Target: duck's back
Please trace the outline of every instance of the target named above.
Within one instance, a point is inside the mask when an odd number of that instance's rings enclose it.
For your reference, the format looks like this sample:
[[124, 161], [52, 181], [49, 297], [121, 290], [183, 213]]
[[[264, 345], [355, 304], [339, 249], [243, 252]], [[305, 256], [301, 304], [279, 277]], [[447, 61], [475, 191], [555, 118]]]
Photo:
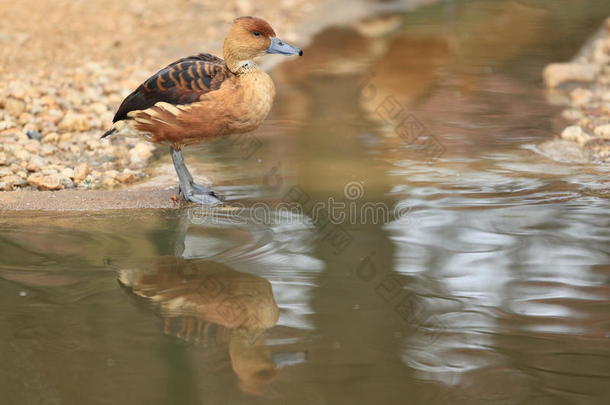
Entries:
[[222, 59], [210, 54], [201, 54], [177, 60], [150, 77], [133, 92], [125, 98], [114, 117], [113, 122], [130, 119], [128, 115], [130, 111], [145, 110], [152, 107], [159, 102], [164, 102], [174, 105], [185, 105], [198, 101], [202, 95], [218, 89], [226, 79], [234, 76], [226, 66]]

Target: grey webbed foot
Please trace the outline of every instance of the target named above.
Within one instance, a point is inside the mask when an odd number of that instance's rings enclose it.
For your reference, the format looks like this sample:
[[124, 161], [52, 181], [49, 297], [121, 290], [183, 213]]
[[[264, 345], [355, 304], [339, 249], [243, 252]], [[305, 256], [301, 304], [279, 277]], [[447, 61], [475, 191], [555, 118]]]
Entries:
[[193, 189], [194, 190], [199, 193], [209, 194], [219, 199], [223, 198], [216, 194], [213, 190], [208, 187], [192, 182], [191, 181], [190, 185]]
[[183, 198], [188, 201], [199, 204], [203, 205], [212, 206], [216, 206], [224, 204], [221, 197], [214, 192], [208, 188], [203, 186], [197, 185], [193, 185], [193, 187], [186, 190], [184, 190], [180, 186], [180, 193]]

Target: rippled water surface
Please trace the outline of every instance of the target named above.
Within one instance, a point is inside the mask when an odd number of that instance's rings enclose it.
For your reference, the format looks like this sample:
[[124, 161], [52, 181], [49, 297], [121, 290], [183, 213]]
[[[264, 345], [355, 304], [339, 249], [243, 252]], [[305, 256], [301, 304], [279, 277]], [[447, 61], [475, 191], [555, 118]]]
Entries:
[[539, 75], [546, 62], [568, 60], [610, 11], [607, 1], [519, 1], [448, 1], [407, 13], [382, 16], [348, 26], [325, 29], [305, 50], [306, 56], [273, 69], [279, 96], [269, 121], [254, 134], [192, 149], [186, 156], [198, 173], [210, 175], [234, 208], [212, 213], [199, 209], [60, 214], [4, 214], [0, 222], [0, 365], [0, 392], [6, 403], [17, 404], [259, 404], [523, 404], [610, 404], [610, 184], [607, 167], [555, 163], [536, 153], [536, 145], [558, 133], [560, 108], [548, 104]]

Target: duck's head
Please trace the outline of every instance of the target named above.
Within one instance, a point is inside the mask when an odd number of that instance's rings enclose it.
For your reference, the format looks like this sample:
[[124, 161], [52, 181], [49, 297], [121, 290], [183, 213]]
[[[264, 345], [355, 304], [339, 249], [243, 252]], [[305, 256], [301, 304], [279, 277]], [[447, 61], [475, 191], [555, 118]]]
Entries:
[[283, 41], [277, 37], [273, 29], [268, 22], [260, 18], [250, 16], [237, 18], [234, 22], [224, 42], [223, 52], [226, 63], [230, 70], [236, 73], [253, 63], [253, 59], [268, 54], [297, 55], [301, 56], [303, 51]]

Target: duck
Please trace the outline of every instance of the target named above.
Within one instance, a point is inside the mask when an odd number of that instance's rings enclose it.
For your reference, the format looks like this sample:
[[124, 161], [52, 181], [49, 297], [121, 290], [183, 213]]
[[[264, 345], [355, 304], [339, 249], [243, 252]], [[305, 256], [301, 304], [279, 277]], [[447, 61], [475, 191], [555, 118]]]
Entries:
[[211, 189], [195, 182], [185, 163], [182, 153], [183, 147], [208, 141], [223, 136], [250, 132], [258, 128], [270, 112], [275, 96], [275, 85], [270, 77], [254, 60], [268, 54], [293, 55], [303, 56], [302, 50], [278, 38], [270, 24], [262, 18], [250, 16], [235, 18], [223, 43], [223, 58], [207, 53], [182, 58], [168, 65], [147, 79], [123, 100], [114, 116], [111, 128], [103, 134], [102, 138], [120, 135], [139, 137], [151, 142], [168, 146], [178, 179], [180, 195], [186, 201], [209, 206], [223, 205], [222, 198]]

